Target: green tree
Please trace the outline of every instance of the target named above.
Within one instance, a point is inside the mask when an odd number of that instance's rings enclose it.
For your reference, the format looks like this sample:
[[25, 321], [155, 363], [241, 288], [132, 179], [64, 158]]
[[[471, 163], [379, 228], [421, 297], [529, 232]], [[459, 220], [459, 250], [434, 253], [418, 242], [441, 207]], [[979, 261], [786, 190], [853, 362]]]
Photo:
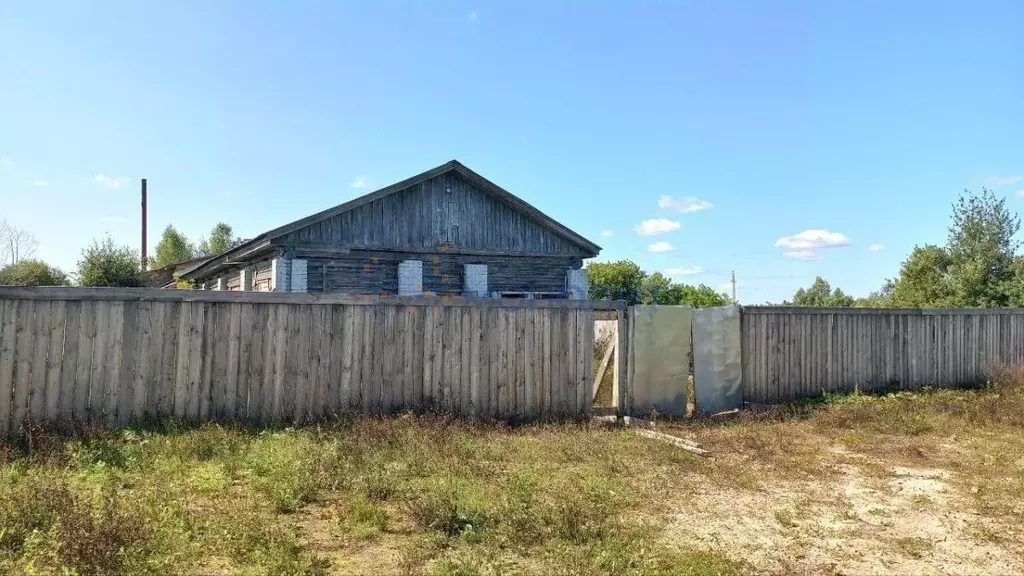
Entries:
[[589, 281], [589, 298], [597, 300], [613, 299], [618, 300], [624, 300], [631, 304], [638, 304], [641, 300], [641, 289], [646, 274], [633, 262], [629, 260], [621, 260], [616, 262], [593, 262], [588, 264], [586, 268]]
[[641, 283], [640, 298], [640, 303], [645, 304], [658, 304], [673, 305], [677, 303], [673, 301], [677, 296], [669, 292], [673, 282], [659, 271], [649, 275], [645, 275]]
[[226, 223], [222, 222], [218, 222], [213, 228], [209, 237], [201, 239], [199, 246], [199, 252], [205, 256], [214, 256], [225, 252], [237, 245], [238, 239], [234, 237], [232, 227]]
[[902, 263], [899, 276], [895, 279], [887, 282], [890, 287], [890, 305], [897, 307], [941, 307], [954, 305], [953, 288], [949, 273], [951, 258], [945, 248], [933, 245], [914, 246], [909, 257]]
[[697, 308], [726, 306], [733, 303], [730, 297], [724, 293], [718, 292], [705, 284], [701, 284], [696, 286], [684, 284], [673, 284], [669, 290], [673, 304], [689, 306]]
[[172, 225], [168, 225], [163, 232], [160, 242], [157, 244], [155, 257], [152, 260], [152, 267], [159, 268], [173, 263], [191, 259], [196, 257], [196, 249], [185, 235], [177, 231]]
[[83, 250], [81, 258], [78, 263], [78, 275], [79, 283], [83, 286], [101, 287], [105, 286], [122, 287], [130, 287], [139, 286], [140, 265], [138, 252], [126, 246], [117, 247], [108, 235], [103, 241], [94, 240], [93, 244]]
[[55, 267], [51, 266], [40, 260], [32, 259], [22, 259], [16, 263], [0, 268], [0, 285], [33, 286], [65, 286], [69, 284], [67, 274]]
[[970, 307], [1003, 307], [1009, 305], [1012, 292], [1021, 279], [1016, 277], [1015, 253], [1020, 243], [1014, 238], [1020, 227], [1019, 217], [1006, 207], [1005, 199], [998, 198], [984, 187], [980, 195], [965, 191], [953, 206], [952, 223], [949, 229], [946, 251], [949, 256], [948, 272], [954, 303], [959, 306]]
[[832, 289], [831, 285], [819, 275], [808, 289], [801, 288], [795, 294], [792, 303], [795, 306], [818, 307], [851, 307], [854, 303], [854, 298], [846, 294], [839, 288]]

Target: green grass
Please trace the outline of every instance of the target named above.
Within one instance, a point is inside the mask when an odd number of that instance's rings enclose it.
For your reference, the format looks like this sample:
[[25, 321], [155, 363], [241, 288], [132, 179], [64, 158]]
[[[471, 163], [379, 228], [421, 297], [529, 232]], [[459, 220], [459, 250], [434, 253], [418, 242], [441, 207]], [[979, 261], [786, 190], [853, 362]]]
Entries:
[[406, 416], [383, 419], [369, 418], [312, 428], [263, 430], [207, 425], [196, 428], [173, 424], [111, 432], [97, 430], [71, 438], [36, 436], [30, 450], [7, 450], [0, 477], [0, 573], [77, 574], [294, 574], [363, 573], [391, 561], [393, 571], [420, 574], [574, 573], [579, 574], [723, 574], [737, 571], [741, 566], [710, 550], [680, 550], [659, 540], [661, 494], [671, 494], [678, 475], [697, 469], [698, 462], [673, 456], [671, 447], [648, 443], [626, 430], [610, 430], [570, 424], [518, 428], [459, 422], [440, 418]]
[[[1008, 372], [984, 389], [831, 396], [821, 401], [742, 413], [731, 419], [705, 419], [659, 424], [661, 430], [696, 438], [717, 456], [711, 461], [625, 430], [568, 424], [516, 427], [410, 415], [349, 420], [299, 429], [255, 429], [207, 424], [197, 428], [169, 421], [121, 431], [90, 430], [70, 437], [35, 431], [30, 443], [0, 448], [0, 573], [23, 574], [447, 574], [724, 574], [748, 572], [752, 567], [724, 550], [687, 546], [667, 532], [671, 514], [710, 504], [701, 494], [762, 493], [780, 482], [830, 482], [839, 464], [855, 466], [866, 475], [888, 478], [894, 465], [950, 470], [950, 482], [987, 524], [977, 527], [979, 541], [1008, 546], [1024, 537], [1024, 463], [1018, 453], [1024, 427], [1024, 375]], [[779, 505], [765, 499], [778, 527], [797, 537], [811, 528], [816, 503]], [[885, 545], [909, 556], [928, 558], [928, 542], [910, 537]], [[723, 519], [743, 511], [722, 509]]]

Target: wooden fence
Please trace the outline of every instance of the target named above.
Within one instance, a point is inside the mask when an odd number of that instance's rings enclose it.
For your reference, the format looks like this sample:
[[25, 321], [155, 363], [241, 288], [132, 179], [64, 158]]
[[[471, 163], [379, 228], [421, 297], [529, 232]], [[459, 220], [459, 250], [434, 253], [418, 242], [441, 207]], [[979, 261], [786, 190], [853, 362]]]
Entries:
[[746, 402], [769, 403], [819, 395], [824, 391], [848, 391], [883, 387], [912, 388], [971, 384], [984, 380], [988, 369], [999, 363], [1024, 363], [1024, 309], [830, 309], [775, 307], [743, 307], [741, 320], [742, 342], [743, 394]]
[[426, 298], [122, 289], [0, 288], [0, 435], [17, 434], [24, 422], [50, 422], [66, 419], [124, 425], [148, 415], [203, 420], [298, 423], [341, 412], [385, 413], [409, 409], [442, 411], [471, 416], [516, 420], [576, 417], [590, 412], [595, 309], [619, 308], [608, 302], [473, 299], [456, 297]]

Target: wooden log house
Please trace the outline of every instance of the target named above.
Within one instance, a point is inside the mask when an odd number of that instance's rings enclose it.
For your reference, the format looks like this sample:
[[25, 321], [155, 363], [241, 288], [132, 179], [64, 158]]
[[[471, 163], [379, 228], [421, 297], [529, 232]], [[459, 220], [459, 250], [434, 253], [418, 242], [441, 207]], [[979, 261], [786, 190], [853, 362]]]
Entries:
[[582, 259], [597, 257], [601, 248], [465, 166], [453, 160], [426, 172], [264, 233], [220, 255], [199, 262], [180, 273], [182, 279], [195, 281], [202, 289], [254, 291], [417, 295], [424, 294], [525, 298], [586, 298], [588, 286]]

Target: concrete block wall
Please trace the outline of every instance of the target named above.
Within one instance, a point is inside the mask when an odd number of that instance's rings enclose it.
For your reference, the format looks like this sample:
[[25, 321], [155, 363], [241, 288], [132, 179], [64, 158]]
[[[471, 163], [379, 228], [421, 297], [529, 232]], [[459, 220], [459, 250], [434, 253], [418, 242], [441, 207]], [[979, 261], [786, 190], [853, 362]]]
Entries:
[[290, 270], [291, 274], [289, 292], [307, 292], [307, 282], [308, 278], [307, 269], [307, 260], [303, 259], [292, 259], [290, 265]]
[[570, 299], [581, 300], [587, 300], [589, 291], [589, 282], [587, 273], [585, 269], [580, 269], [576, 270], [567, 270], [567, 290]]
[[398, 263], [398, 289], [400, 295], [421, 295], [423, 292], [423, 262], [420, 260], [405, 260]]
[[486, 297], [488, 294], [487, 264], [464, 264], [464, 295], [471, 296]]
[[288, 292], [290, 289], [290, 281], [291, 277], [290, 270], [290, 260], [283, 258], [274, 258], [271, 262], [271, 291], [278, 292]]

